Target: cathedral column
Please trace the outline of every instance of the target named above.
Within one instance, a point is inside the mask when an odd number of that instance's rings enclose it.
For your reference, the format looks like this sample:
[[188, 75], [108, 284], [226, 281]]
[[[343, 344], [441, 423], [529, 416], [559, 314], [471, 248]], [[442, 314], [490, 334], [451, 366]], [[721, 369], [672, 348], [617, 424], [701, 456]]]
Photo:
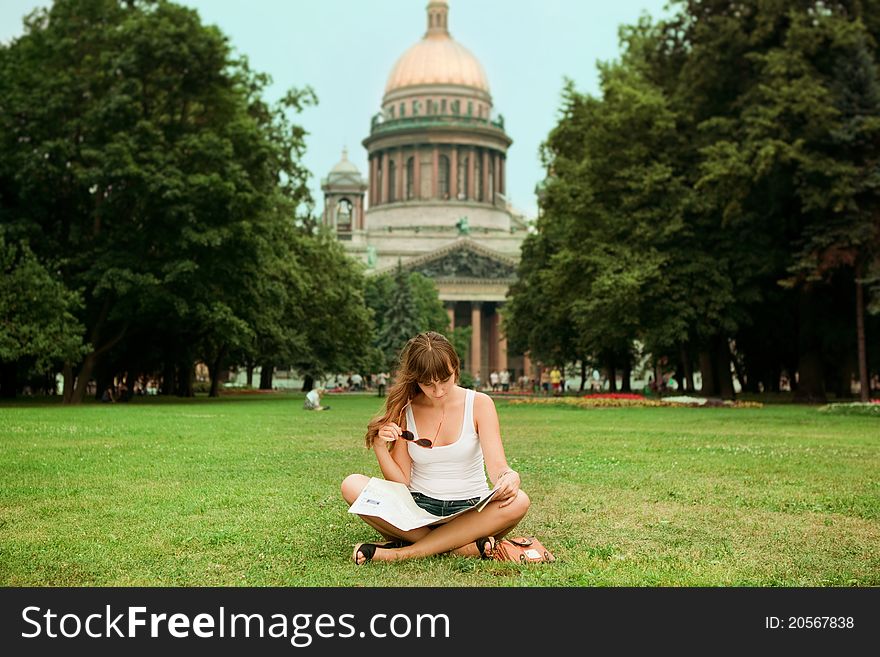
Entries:
[[487, 318], [489, 321], [487, 346], [488, 348], [488, 366], [489, 372], [497, 371], [498, 367], [497, 352], [498, 329], [497, 322], [497, 313], [494, 313]]
[[370, 206], [379, 205], [379, 157], [376, 155], [370, 158]]
[[468, 185], [468, 200], [477, 198], [475, 192], [476, 192], [474, 172], [475, 172], [475, 166], [476, 148], [470, 148], [468, 152], [468, 167], [467, 171]]
[[470, 361], [470, 368], [471, 374], [475, 376], [479, 373], [482, 381], [484, 381], [481, 371], [481, 343], [482, 333], [481, 326], [482, 302], [475, 301], [471, 303], [471, 325], [472, 329]]
[[369, 194], [369, 203], [370, 207], [376, 205], [377, 168], [377, 159], [375, 155], [370, 158], [369, 181], [370, 181]]
[[491, 200], [492, 196], [488, 186], [489, 180], [489, 154], [487, 149], [484, 149], [482, 153], [482, 179], [483, 201], [488, 202]]
[[498, 366], [499, 370], [509, 370], [509, 365], [508, 356], [507, 339], [503, 332], [503, 328], [501, 327], [500, 316], [496, 315], [499, 319], [498, 324]]
[[434, 145], [432, 155], [433, 159], [432, 176], [432, 199], [439, 199], [439, 148]]
[[499, 191], [501, 194], [505, 194], [506, 174], [506, 159], [502, 154], [500, 157], [500, 164], [498, 176], [499, 176]]
[[449, 185], [450, 195], [450, 199], [457, 200], [458, 196], [458, 148], [456, 145], [452, 145], [451, 149], [450, 160]]
[[494, 157], [494, 185], [493, 202], [494, 200], [495, 194], [499, 194], [502, 193], [500, 182], [501, 178], [501, 156], [499, 153], [495, 153], [493, 157]]
[[455, 329], [455, 302], [453, 301], [451, 302], [446, 302], [445, 307], [447, 312], [449, 323], [449, 330], [451, 331]]
[[413, 198], [418, 201], [421, 197], [421, 157], [420, 150], [417, 146], [413, 148], [414, 168], [414, 180], [412, 181], [413, 187]]
[[382, 158], [382, 169], [381, 188], [379, 191], [379, 203], [387, 203], [389, 196], [389, 183], [389, 165], [390, 159], [388, 151], [383, 151], [381, 156]]
[[524, 373], [530, 381], [532, 378], [532, 365], [530, 357], [529, 352], [526, 352], [523, 356], [523, 361]]
[[405, 161], [403, 148], [399, 148], [397, 156], [396, 177], [397, 178], [396, 187], [397, 192], [395, 196], [396, 201], [399, 202], [405, 199], [405, 190], [404, 183], [406, 167], [405, 166]]

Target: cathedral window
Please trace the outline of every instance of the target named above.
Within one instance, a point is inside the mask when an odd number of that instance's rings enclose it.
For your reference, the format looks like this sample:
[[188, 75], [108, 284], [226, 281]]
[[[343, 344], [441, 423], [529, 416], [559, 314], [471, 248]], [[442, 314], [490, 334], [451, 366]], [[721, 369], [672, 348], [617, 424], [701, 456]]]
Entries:
[[469, 196], [469, 190], [470, 188], [468, 176], [468, 166], [469, 160], [468, 156], [459, 157], [458, 166], [458, 196], [459, 200], [466, 200]]
[[406, 106], [404, 102], [400, 102], [399, 114], [400, 118], [404, 118], [406, 114]]
[[350, 232], [352, 227], [352, 216], [353, 204], [346, 198], [342, 198], [337, 205], [336, 218], [336, 222], [337, 230], [343, 232]]
[[438, 182], [438, 191], [441, 199], [448, 200], [449, 198], [450, 164], [449, 158], [445, 155], [440, 155], [439, 159]]
[[446, 105], [446, 99], [442, 99], [440, 105], [440, 112], [445, 115], [447, 110]]

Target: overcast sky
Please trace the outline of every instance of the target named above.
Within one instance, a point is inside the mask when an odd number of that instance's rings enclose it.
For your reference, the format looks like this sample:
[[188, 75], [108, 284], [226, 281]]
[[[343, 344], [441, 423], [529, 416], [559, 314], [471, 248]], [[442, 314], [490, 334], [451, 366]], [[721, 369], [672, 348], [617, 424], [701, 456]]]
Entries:
[[[360, 143], [369, 133], [370, 119], [379, 109], [386, 80], [396, 60], [425, 33], [427, 0], [180, 0], [181, 4], [197, 8], [204, 22], [218, 25], [238, 52], [247, 55], [253, 69], [270, 74], [273, 80], [269, 100], [274, 100], [290, 87], [313, 86], [320, 104], [303, 113], [299, 120], [309, 133], [305, 163], [312, 174], [311, 186], [318, 212], [324, 206], [319, 183], [348, 147], [350, 159], [366, 174], [366, 151]], [[667, 15], [666, 0], [450, 0], [449, 28], [452, 36], [480, 59], [489, 79], [495, 112], [504, 114], [506, 130], [514, 142], [508, 153], [508, 197], [518, 209], [533, 218], [537, 211], [534, 189], [543, 176], [537, 149], [557, 120], [564, 77], [572, 78], [581, 92], [597, 93], [596, 62], [616, 59], [619, 54], [618, 29], [621, 24], [633, 24], [643, 12], [655, 18]], [[50, 2], [37, 0], [0, 0], [0, 41], [5, 42], [22, 34], [22, 16]]]

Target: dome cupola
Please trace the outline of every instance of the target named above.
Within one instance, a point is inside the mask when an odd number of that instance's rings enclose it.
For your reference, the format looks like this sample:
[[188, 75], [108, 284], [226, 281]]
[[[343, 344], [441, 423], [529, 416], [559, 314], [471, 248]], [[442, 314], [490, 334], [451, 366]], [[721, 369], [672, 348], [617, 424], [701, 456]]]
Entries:
[[427, 31], [421, 40], [409, 48], [397, 61], [386, 82], [384, 104], [424, 92], [426, 87], [440, 87], [478, 98], [491, 104], [489, 83], [485, 71], [477, 58], [466, 48], [451, 37], [448, 28], [449, 7], [445, 0], [431, 0], [427, 7]]

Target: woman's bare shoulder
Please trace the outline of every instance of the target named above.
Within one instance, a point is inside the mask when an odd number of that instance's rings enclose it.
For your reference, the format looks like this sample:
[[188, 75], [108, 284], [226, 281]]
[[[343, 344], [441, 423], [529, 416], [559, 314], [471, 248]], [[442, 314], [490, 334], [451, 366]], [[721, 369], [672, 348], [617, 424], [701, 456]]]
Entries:
[[494, 400], [487, 394], [482, 392], [476, 391], [474, 400], [475, 408], [487, 408], [491, 407], [494, 408]]

